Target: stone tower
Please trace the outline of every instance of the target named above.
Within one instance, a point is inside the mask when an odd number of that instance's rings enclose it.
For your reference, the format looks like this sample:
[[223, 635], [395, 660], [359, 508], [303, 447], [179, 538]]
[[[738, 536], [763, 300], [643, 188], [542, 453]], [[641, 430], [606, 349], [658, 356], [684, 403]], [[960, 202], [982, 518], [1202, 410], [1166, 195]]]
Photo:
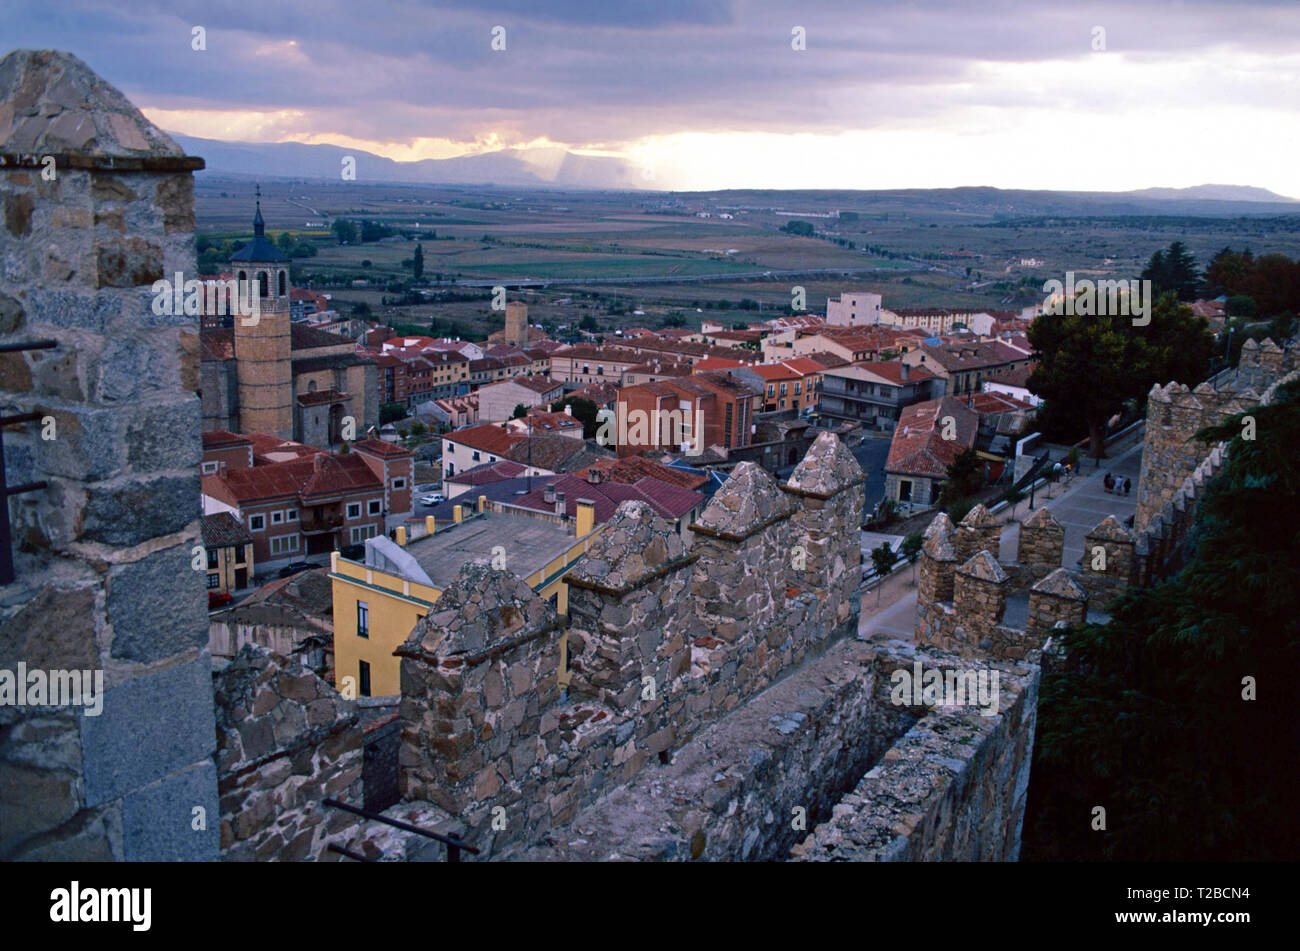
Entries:
[[527, 305], [521, 302], [508, 302], [506, 306], [505, 327], [505, 343], [522, 349], [527, 347], [528, 339]]
[[243, 432], [263, 432], [287, 439], [293, 439], [291, 340], [289, 297], [289, 258], [278, 250], [265, 236], [265, 226], [260, 210], [259, 190], [252, 241], [231, 257], [232, 276], [239, 283], [241, 300], [257, 298], [259, 313], [250, 317], [242, 313], [234, 318], [234, 351], [238, 386], [239, 430]]
[[216, 736], [203, 574], [192, 567], [200, 526], [199, 326], [196, 317], [155, 312], [153, 284], [195, 271], [193, 171], [204, 167], [152, 124], [118, 91], [68, 52], [17, 50], [0, 59], [0, 342], [29, 347], [0, 354], [0, 403], [4, 415], [34, 413], [38, 421], [5, 428], [5, 484], [33, 486], [6, 501], [12, 520], [13, 579], [0, 585], [0, 670], [82, 672], [103, 680], [100, 704], [0, 703], [0, 859], [75, 861], [217, 859], [219, 848]]

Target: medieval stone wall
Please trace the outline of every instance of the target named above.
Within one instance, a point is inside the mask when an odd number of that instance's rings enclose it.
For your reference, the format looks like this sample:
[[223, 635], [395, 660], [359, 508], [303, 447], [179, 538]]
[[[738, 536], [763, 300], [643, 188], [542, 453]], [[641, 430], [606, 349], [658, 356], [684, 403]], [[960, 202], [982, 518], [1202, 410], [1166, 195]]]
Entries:
[[248, 644], [215, 680], [218, 786], [220, 794], [220, 824], [222, 859], [229, 861], [296, 861], [321, 859], [330, 840], [356, 825], [352, 815], [321, 804], [327, 796], [361, 807], [363, 800], [363, 737], [356, 705], [340, 696], [329, 684], [295, 662]]
[[0, 60], [0, 252], [0, 333], [7, 344], [54, 340], [55, 348], [0, 354], [0, 407], [5, 415], [35, 413], [38, 421], [6, 428], [4, 454], [6, 484], [44, 482], [47, 486], [9, 499], [17, 580], [0, 588], [0, 667], [101, 671], [105, 690], [101, 714], [92, 717], [76, 706], [0, 706], [0, 856], [13, 859], [126, 860], [214, 859], [218, 853], [215, 734], [203, 573], [190, 567], [199, 534], [200, 407], [197, 317], [155, 313], [152, 282], [194, 276], [193, 170], [202, 168], [76, 57], [49, 51], [15, 51]]
[[1026, 664], [962, 660], [940, 654], [915, 654], [914, 659], [927, 666], [998, 672], [999, 706], [997, 716], [983, 717], [966, 708], [938, 706], [927, 711], [832, 810], [832, 816], [790, 852], [795, 861], [1017, 861], [1033, 750], [1040, 671], [1037, 661]]
[[823, 434], [783, 488], [752, 463], [740, 464], [692, 527], [690, 548], [675, 527], [641, 503], [624, 503], [585, 558], [566, 576], [569, 586], [570, 704], [557, 706], [555, 676], [560, 629], [551, 609], [515, 577], [479, 564], [467, 566], [402, 648], [403, 795], [432, 801], [466, 821], [478, 841], [489, 841], [496, 851], [523, 840], [533, 841], [654, 763], [665, 763], [703, 728], [730, 713], [826, 646], [856, 631], [861, 469], [833, 435]]

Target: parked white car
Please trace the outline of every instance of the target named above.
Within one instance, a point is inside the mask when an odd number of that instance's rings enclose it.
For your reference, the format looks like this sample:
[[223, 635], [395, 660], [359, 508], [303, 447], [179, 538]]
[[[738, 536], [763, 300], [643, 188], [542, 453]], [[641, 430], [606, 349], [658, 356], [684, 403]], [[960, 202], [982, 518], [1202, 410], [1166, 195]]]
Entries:
[[444, 496], [440, 493], [433, 493], [419, 498], [420, 504], [427, 506], [433, 506], [441, 503], [445, 501]]

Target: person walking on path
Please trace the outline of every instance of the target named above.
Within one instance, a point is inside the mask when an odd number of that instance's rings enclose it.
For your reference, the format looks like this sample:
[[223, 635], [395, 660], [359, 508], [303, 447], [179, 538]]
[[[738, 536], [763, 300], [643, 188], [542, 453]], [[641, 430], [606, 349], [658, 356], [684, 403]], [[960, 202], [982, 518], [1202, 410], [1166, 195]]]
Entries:
[[1113, 484], [1113, 477], [1108, 471], [1105, 475], [1103, 482], [1104, 486], [1106, 492], [1111, 492]]
[[1123, 485], [1123, 493], [1125, 496], [1129, 495], [1131, 487], [1131, 480], [1127, 477], [1125, 477]]

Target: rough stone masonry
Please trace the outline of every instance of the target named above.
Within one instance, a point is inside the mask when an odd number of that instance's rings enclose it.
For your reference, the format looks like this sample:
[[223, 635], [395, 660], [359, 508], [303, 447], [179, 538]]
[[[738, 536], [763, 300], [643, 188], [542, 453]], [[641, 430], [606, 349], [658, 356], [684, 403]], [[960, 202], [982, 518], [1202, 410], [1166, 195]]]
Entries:
[[153, 314], [149, 286], [157, 278], [194, 269], [193, 171], [204, 167], [153, 126], [118, 92], [68, 53], [17, 50], [0, 61], [0, 330], [7, 345], [53, 339], [55, 348], [0, 354], [0, 399], [4, 415], [36, 413], [39, 421], [6, 429], [4, 458], [6, 483], [47, 483], [10, 501], [16, 580], [0, 589], [0, 669], [24, 660], [29, 667], [103, 669], [107, 687], [102, 716], [88, 717], [68, 708], [0, 708], [0, 857], [35, 859], [215, 859], [219, 846], [214, 713], [203, 582], [190, 565], [199, 536], [200, 418], [196, 319]]

